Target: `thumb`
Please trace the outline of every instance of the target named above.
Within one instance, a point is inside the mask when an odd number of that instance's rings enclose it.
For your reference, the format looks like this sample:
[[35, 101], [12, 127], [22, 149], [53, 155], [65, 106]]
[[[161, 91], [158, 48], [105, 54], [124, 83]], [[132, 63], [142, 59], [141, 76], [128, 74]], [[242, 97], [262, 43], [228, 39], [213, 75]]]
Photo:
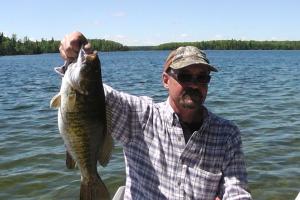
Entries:
[[92, 48], [91, 43], [88, 43], [84, 45], [83, 48], [86, 54], [92, 54], [93, 53], [93, 49]]

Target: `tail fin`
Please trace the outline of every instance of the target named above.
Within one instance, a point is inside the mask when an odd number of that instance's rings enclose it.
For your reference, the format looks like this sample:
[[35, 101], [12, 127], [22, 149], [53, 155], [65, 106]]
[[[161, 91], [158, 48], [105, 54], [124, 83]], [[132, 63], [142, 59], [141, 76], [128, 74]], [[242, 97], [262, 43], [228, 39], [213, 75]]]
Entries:
[[109, 200], [110, 198], [109, 192], [108, 191], [105, 185], [100, 178], [96, 178], [98, 179], [95, 181], [87, 181], [81, 180], [80, 193], [80, 200]]

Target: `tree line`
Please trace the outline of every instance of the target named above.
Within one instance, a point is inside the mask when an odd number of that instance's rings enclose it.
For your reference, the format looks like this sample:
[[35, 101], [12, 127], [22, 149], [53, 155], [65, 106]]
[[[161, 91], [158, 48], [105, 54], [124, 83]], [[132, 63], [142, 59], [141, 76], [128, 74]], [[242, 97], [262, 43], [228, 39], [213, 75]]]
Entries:
[[210, 41], [192, 42], [182, 42], [176, 43], [178, 42], [167, 43], [161, 44], [155, 47], [154, 48], [158, 50], [171, 50], [175, 49], [180, 46], [195, 46], [201, 49], [206, 50], [300, 50], [300, 41], [260, 41], [250, 40], [246, 41], [242, 40], [237, 40], [231, 39], [233, 40], [214, 40]]
[[[58, 53], [59, 51], [59, 47], [60, 41], [55, 40], [52, 38], [51, 40], [41, 39], [41, 41], [34, 41], [30, 40], [27, 36], [22, 39], [18, 39], [16, 34], [12, 34], [12, 37], [8, 37], [4, 36], [3, 32], [1, 33], [0, 34], [0, 56], [3, 55], [25, 55], [30, 54], [53, 53]], [[129, 49], [128, 47], [116, 42], [108, 40], [100, 39], [92, 39], [88, 41], [90, 41], [93, 48], [98, 51], [125, 51]]]
[[94, 49], [98, 51], [126, 51], [130, 49], [128, 47], [123, 45], [120, 43], [108, 40], [102, 39], [89, 39], [91, 40], [87, 40], [91, 43], [93, 49]]
[[[210, 41], [190, 42], [176, 42], [166, 43], [155, 46], [125, 46], [120, 43], [108, 40], [102, 39], [90, 39], [89, 41], [94, 49], [98, 51], [117, 51], [140, 50], [171, 50], [175, 49], [180, 46], [195, 46], [201, 49], [206, 50], [300, 50], [300, 41], [273, 41], [237, 40], [234, 39], [230, 40], [214, 40]], [[30, 40], [27, 36], [22, 39], [18, 39], [16, 34], [12, 34], [12, 37], [7, 37], [2, 33], [0, 33], [0, 55], [9, 55], [30, 54], [53, 53], [58, 53], [60, 41], [54, 40], [53, 38], [50, 40], [45, 39], [41, 39], [41, 41], [34, 41]]]
[[58, 46], [60, 42], [56, 41], [52, 38], [51, 40], [46, 40], [42, 39], [41, 41], [30, 41], [28, 37], [24, 37], [23, 40], [19, 39], [18, 39], [16, 34], [12, 34], [11, 38], [7, 37], [2, 33], [0, 33], [0, 55], [9, 55], [30, 54], [51, 53], [59, 52], [58, 51]]

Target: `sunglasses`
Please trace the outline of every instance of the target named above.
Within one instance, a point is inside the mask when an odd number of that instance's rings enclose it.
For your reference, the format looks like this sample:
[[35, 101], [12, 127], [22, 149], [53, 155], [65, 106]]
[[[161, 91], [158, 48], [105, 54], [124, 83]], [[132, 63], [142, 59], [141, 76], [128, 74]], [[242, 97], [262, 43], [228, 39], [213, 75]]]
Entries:
[[195, 76], [191, 74], [184, 72], [176, 71], [172, 69], [170, 69], [170, 71], [166, 73], [174, 78], [177, 82], [184, 84], [192, 83], [197, 84], [208, 84], [210, 82], [211, 76], [209, 75], [199, 75]]

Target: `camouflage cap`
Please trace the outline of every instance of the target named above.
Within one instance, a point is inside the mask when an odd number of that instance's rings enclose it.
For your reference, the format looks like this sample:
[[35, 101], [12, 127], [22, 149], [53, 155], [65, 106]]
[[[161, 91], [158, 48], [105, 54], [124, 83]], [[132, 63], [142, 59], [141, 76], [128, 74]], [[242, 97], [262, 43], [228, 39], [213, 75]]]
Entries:
[[196, 47], [192, 46], [187, 46], [185, 47], [180, 47], [175, 50], [171, 52], [166, 60], [164, 67], [164, 73], [170, 66], [170, 68], [175, 69], [180, 69], [191, 65], [195, 65], [204, 66], [208, 68], [208, 70], [216, 72], [218, 71], [214, 66], [210, 65], [205, 53]]

